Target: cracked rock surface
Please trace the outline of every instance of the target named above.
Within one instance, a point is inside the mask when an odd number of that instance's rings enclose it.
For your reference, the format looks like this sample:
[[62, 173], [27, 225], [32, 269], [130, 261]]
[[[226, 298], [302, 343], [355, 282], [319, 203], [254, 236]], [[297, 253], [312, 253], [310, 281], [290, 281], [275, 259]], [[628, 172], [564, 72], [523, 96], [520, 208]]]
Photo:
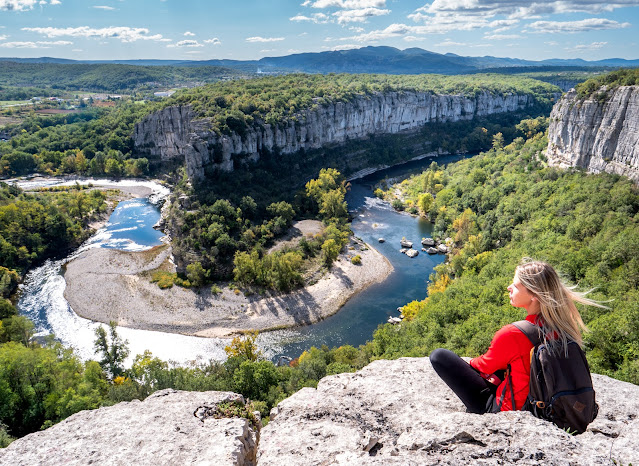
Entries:
[[224, 401], [244, 401], [242, 396], [228, 392], [186, 392], [167, 389], [155, 393], [143, 401], [123, 402], [113, 406], [90, 411], [82, 411], [43, 431], [31, 434], [15, 441], [5, 449], [0, 449], [0, 465], [7, 465], [134, 465], [177, 465], [192, 464], [221, 466], [254, 464], [257, 438], [245, 418], [226, 418], [218, 419], [197, 414]]
[[[547, 155], [549, 163], [562, 168], [571, 167], [582, 167], [593, 173], [608, 172], [626, 176], [639, 183], [639, 86], [621, 86], [610, 91], [604, 87], [595, 92], [592, 97], [581, 101], [577, 99], [577, 93], [573, 90], [565, 94], [559, 102], [554, 106], [550, 116]], [[599, 95], [606, 95], [601, 100], [594, 97]]]
[[402, 358], [394, 361], [376, 361], [356, 373], [341, 374], [321, 379], [317, 389], [305, 388], [282, 402], [273, 410], [270, 423], [262, 430], [258, 456], [258, 465], [358, 465], [501, 464], [586, 465], [639, 463], [639, 387], [598, 375], [592, 375], [601, 412], [583, 435], [571, 436], [548, 422], [537, 419], [527, 412], [511, 412], [481, 415], [467, 414], [463, 405], [434, 372], [427, 358]]

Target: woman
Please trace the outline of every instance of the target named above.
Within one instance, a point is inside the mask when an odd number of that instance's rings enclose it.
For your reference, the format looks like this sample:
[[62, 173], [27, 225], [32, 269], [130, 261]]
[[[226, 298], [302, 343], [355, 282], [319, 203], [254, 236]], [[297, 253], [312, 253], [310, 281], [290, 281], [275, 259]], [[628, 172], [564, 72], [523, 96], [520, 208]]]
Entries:
[[[433, 367], [438, 374], [465, 404], [468, 412], [475, 413], [497, 412], [522, 409], [528, 394], [530, 366], [530, 351], [533, 345], [523, 332], [510, 323], [501, 328], [494, 336], [487, 352], [467, 363], [453, 352], [445, 349], [437, 349], [431, 353], [430, 358]], [[582, 345], [581, 330], [587, 330], [576, 307], [575, 302], [602, 307], [606, 307], [583, 296], [587, 293], [577, 293], [562, 282], [554, 268], [547, 263], [525, 259], [516, 269], [512, 283], [508, 287], [510, 304], [527, 310], [526, 320], [538, 326], [545, 343], [554, 351], [565, 351], [569, 339]], [[510, 377], [505, 376], [506, 369], [510, 368]]]

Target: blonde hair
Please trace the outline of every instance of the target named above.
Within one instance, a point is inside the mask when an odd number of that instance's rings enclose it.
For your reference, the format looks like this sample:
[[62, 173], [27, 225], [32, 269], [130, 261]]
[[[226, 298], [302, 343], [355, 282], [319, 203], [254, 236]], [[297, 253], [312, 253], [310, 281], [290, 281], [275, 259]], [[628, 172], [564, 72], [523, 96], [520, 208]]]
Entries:
[[588, 331], [574, 302], [603, 308], [607, 308], [600, 303], [585, 297], [591, 290], [587, 292], [577, 292], [574, 286], [567, 286], [561, 279], [553, 267], [547, 263], [533, 260], [525, 257], [516, 269], [515, 273], [523, 286], [535, 296], [539, 303], [542, 328], [544, 336], [544, 342], [553, 352], [560, 346], [566, 353], [569, 339], [583, 346], [582, 331]]

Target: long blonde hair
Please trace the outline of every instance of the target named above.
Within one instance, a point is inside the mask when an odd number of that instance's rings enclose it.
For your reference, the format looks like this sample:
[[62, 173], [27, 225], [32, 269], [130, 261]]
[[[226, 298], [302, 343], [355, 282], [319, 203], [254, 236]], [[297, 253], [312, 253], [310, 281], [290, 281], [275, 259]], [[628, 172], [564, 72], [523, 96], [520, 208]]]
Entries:
[[583, 347], [582, 331], [588, 331], [575, 304], [577, 302], [602, 308], [607, 307], [598, 302], [584, 297], [589, 292], [576, 292], [575, 287], [568, 286], [563, 282], [553, 267], [547, 263], [533, 260], [525, 257], [516, 269], [515, 273], [522, 285], [536, 297], [540, 305], [540, 315], [542, 319], [542, 328], [544, 336], [544, 342], [553, 351], [558, 349], [559, 344], [566, 353], [568, 341], [573, 340]]

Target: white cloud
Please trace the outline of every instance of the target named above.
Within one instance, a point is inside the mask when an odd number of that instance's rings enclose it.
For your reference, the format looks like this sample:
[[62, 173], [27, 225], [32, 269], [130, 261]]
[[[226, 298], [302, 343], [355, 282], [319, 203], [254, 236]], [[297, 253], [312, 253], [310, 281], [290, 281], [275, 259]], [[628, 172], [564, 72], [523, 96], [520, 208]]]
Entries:
[[568, 47], [564, 49], [568, 50], [578, 51], [591, 50], [598, 50], [602, 48], [607, 45], [607, 42], [594, 42], [590, 44], [579, 44], [573, 47]]
[[326, 14], [320, 13], [315, 13], [310, 16], [306, 16], [300, 14], [293, 17], [289, 18], [290, 21], [294, 21], [298, 22], [305, 21], [312, 22], [318, 24], [328, 23], [329, 18]]
[[572, 33], [585, 32], [597, 30], [603, 30], [625, 28], [629, 27], [631, 23], [619, 23], [615, 21], [602, 18], [591, 18], [583, 20], [568, 22], [546, 21], [537, 21], [530, 24], [529, 26], [535, 33]]
[[314, 8], [325, 8], [334, 7], [346, 9], [378, 8], [385, 7], [386, 0], [313, 0], [315, 1], [307, 0], [301, 6], [308, 6]]
[[7, 39], [8, 36], [4, 35], [0, 35], [0, 41], [3, 40]]
[[442, 42], [435, 44], [435, 46], [442, 47], [455, 47], [468, 46], [469, 44], [461, 42], [457, 42], [450, 40], [452, 39], [447, 39]]
[[357, 49], [361, 47], [361, 43], [360, 45], [354, 44], [343, 44], [336, 46], [332, 47], [322, 46], [321, 48], [324, 50], [333, 51], [337, 51], [348, 50]]
[[198, 54], [202, 53], [201, 51], [197, 50], [187, 50], [189, 51], [185, 51], [184, 53], [189, 54]]
[[32, 49], [41, 48], [50, 48], [53, 46], [57, 46], [72, 45], [74, 42], [66, 41], [37, 41], [35, 42], [31, 41], [26, 42], [12, 42], [0, 43], [0, 47], [5, 48], [34, 48]]
[[73, 27], [64, 28], [46, 27], [22, 28], [22, 30], [39, 33], [49, 38], [69, 36], [74, 37], [94, 38], [105, 39], [118, 39], [124, 42], [134, 42], [140, 40], [166, 41], [170, 39], [163, 39], [162, 34], [148, 35], [149, 31], [147, 28], [114, 27], [100, 28], [91, 28], [87, 26]]
[[340, 24], [356, 22], [365, 22], [369, 17], [386, 15], [390, 14], [391, 10], [385, 9], [374, 8], [366, 8], [347, 10], [340, 11], [333, 13], [333, 16], [337, 18], [337, 22]]
[[182, 35], [187, 36], [195, 36], [195, 34], [189, 31], [187, 31]]
[[59, 0], [50, 0], [50, 4], [53, 5], [57, 5], [61, 4], [61, 1]]
[[5, 10], [10, 10], [21, 11], [33, 9], [33, 7], [39, 2], [36, 0], [0, 0], [0, 9]]
[[522, 36], [517, 34], [486, 34], [483, 39], [494, 40], [509, 40], [522, 38]]
[[404, 41], [409, 42], [423, 41], [426, 38], [413, 36], [408, 35], [410, 36], [405, 36], [403, 39]]
[[116, 8], [109, 6], [93, 6], [93, 8], [98, 9], [109, 11], [117, 10], [116, 9]]
[[258, 42], [259, 43], [283, 41], [284, 39], [283, 37], [269, 38], [265, 38], [257, 36], [253, 36], [255, 37], [251, 37], [244, 39], [248, 42], [254, 43]]
[[639, 5], [639, 0], [619, 0], [608, 3], [597, 0], [558, 0], [550, 1], [528, 0], [434, 0], [431, 4], [426, 5], [416, 11], [438, 15], [443, 14], [459, 13], [492, 17], [496, 15], [506, 15], [512, 18], [530, 18], [534, 16], [561, 13], [600, 13], [604, 11], [612, 11], [619, 8]]
[[83, 52], [83, 49], [72, 49], [72, 52], [77, 52], [75, 53]]
[[221, 43], [221, 41], [217, 38], [213, 38], [211, 39], [207, 39], [203, 41], [205, 44], [220, 45]]
[[181, 41], [176, 42], [178, 43], [166, 45], [170, 48], [179, 47], [203, 47], [204, 45], [199, 43], [197, 40], [183, 40]]

